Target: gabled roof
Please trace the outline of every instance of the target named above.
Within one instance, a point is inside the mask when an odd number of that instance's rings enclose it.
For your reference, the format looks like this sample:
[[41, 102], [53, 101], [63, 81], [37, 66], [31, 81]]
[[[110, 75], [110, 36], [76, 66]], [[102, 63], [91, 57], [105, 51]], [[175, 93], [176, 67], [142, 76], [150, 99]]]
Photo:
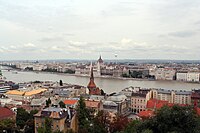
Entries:
[[46, 103], [47, 98], [41, 97], [43, 98], [37, 99], [32, 99], [31, 104], [31, 106], [40, 106], [45, 103]]
[[100, 106], [100, 101], [97, 101], [85, 100], [86, 107], [93, 108], [99, 108]]
[[2, 107], [0, 107], [0, 120], [5, 119], [11, 117], [15, 115], [16, 114], [12, 113], [14, 112], [6, 108]]
[[153, 99], [149, 99], [151, 100], [147, 101], [147, 108], [153, 109], [157, 108], [155, 109], [159, 109], [165, 105], [168, 105], [169, 102], [168, 101]]
[[47, 107], [49, 108], [43, 109], [43, 110], [38, 112], [38, 113], [33, 116], [38, 117], [48, 117], [54, 119], [61, 119], [67, 117], [68, 113], [68, 110], [66, 109], [51, 107]]
[[150, 110], [145, 110], [147, 111], [140, 111], [138, 115], [139, 117], [144, 118], [149, 118], [153, 116], [154, 116], [154, 112]]

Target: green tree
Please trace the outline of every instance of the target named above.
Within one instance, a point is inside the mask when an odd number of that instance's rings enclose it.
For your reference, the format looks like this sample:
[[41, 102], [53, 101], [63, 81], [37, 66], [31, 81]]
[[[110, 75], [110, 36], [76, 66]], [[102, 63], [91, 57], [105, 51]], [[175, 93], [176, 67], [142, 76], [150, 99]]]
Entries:
[[47, 117], [46, 116], [44, 126], [42, 127], [40, 127], [37, 129], [38, 133], [52, 133], [51, 124], [52, 126], [52, 119], [51, 119]]
[[138, 120], [133, 120], [132, 122], [128, 123], [123, 133], [137, 133], [137, 127], [141, 122]]
[[78, 132], [81, 133], [85, 133], [89, 132], [90, 125], [91, 123], [91, 119], [89, 113], [89, 111], [86, 107], [83, 97], [80, 97], [80, 99], [78, 103], [77, 110], [78, 126], [78, 130], [79, 128]]
[[52, 120], [49, 118], [45, 118], [45, 129], [46, 133], [51, 133], [53, 131], [51, 130]]
[[61, 102], [60, 100], [59, 105], [61, 108], [66, 108], [65, 103], [62, 101]]
[[101, 90], [101, 95], [103, 96], [107, 95], [106, 94], [102, 88]]
[[59, 82], [60, 86], [63, 86], [63, 81], [61, 79]]
[[125, 73], [124, 72], [121, 76], [126, 78], [130, 78], [129, 74]]
[[69, 69], [64, 72], [70, 74], [75, 74], [75, 71], [73, 70]]
[[30, 117], [30, 115], [26, 110], [22, 108], [18, 108], [17, 110], [16, 121], [17, 127], [18, 125], [20, 129], [23, 129]]
[[29, 114], [29, 118], [26, 123], [25, 130], [25, 132], [30, 133], [34, 133], [34, 114], [38, 113], [38, 110], [31, 110]]
[[109, 129], [108, 125], [110, 124], [109, 116], [108, 113], [103, 111], [99, 111], [97, 115], [93, 120], [93, 124], [91, 130], [95, 133], [107, 133], [108, 131], [108, 127]]
[[15, 121], [11, 119], [3, 119], [5, 120], [1, 120], [0, 123], [0, 133], [6, 131], [7, 133], [11, 133], [17, 131], [17, 128], [15, 124]]
[[51, 101], [49, 97], [47, 101], [46, 99], [46, 107], [49, 107], [51, 103]]
[[171, 132], [184, 133], [198, 133], [200, 129], [199, 117], [197, 116], [191, 107], [186, 107], [174, 106], [170, 108], [166, 106], [162, 108], [156, 113], [156, 116], [150, 119], [143, 122], [138, 128], [138, 132], [142, 132], [145, 130], [151, 130], [155, 133], [159, 132], [160, 133], [167, 133]]
[[117, 132], [124, 131], [128, 123], [128, 118], [120, 115], [117, 115], [114, 120], [115, 121], [111, 122], [109, 127], [111, 128], [109, 129], [111, 133], [113, 133]]

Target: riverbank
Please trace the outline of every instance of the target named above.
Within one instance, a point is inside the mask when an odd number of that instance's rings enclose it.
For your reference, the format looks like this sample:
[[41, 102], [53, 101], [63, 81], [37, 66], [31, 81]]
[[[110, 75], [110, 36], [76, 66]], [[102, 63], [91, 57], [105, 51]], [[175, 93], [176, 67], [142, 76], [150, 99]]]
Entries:
[[[95, 77], [95, 82], [96, 86], [102, 89], [107, 93], [118, 92], [125, 88], [129, 87], [130, 86], [136, 86], [144, 88], [162, 88], [172, 90], [185, 90], [200, 89], [200, 84], [188, 83], [179, 82], [175, 81], [158, 81], [140, 80], [124, 79], [103, 77], [105, 78], [99, 77], [101, 78]], [[69, 74], [56, 73], [40, 72], [20, 71], [18, 71], [18, 74], [13, 74], [12, 71], [2, 71], [3, 75], [3, 76], [7, 78], [7, 81], [12, 81], [18, 83], [28, 82], [33, 81], [53, 81], [57, 82], [61, 80], [66, 83], [73, 84], [77, 84], [83, 86], [87, 86], [90, 80], [88, 76], [77, 76]]]
[[[199, 84], [200, 86], [200, 82], [188, 82], [184, 81], [170, 80], [153, 80], [147, 79], [131, 78], [120, 77], [106, 76], [96, 76], [95, 78], [110, 79], [125, 80], [140, 81], [157, 81], [170, 83], [168, 82], [176, 83], [174, 82], [181, 83], [195, 84]], [[13, 69], [12, 67], [12, 70], [20, 72], [33, 72], [39, 74], [39, 73], [52, 74], [60, 75], [69, 76], [84, 77], [85, 77], [89, 78], [90, 77], [89, 75], [85, 75], [71, 74], [59, 72], [54, 72], [38, 71], [24, 71], [17, 69]]]

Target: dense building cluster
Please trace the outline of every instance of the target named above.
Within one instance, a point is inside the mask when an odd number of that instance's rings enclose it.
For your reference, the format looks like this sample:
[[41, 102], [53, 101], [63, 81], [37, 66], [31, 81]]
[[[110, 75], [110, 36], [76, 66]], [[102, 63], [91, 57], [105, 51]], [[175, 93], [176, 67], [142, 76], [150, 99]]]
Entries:
[[88, 62], [90, 61], [86, 61], [78, 62], [80, 61], [62, 62], [63, 61], [57, 62], [49, 62], [45, 61], [37, 62], [39, 61], [33, 62], [1, 62], [1, 65], [7, 66], [25, 71], [37, 71], [54, 72], [65, 73], [84, 76], [89, 76], [90, 74], [91, 68], [93, 68], [93, 72], [95, 77], [104, 77], [127, 78], [136, 78], [140, 79], [157, 80], [174, 80], [186, 82], [200, 82], [200, 65], [197, 63], [174, 62], [168, 62], [164, 63], [154, 62], [150, 63], [146, 62], [132, 62], [134, 63], [127, 62], [107, 61], [103, 61], [101, 55], [97, 61]]
[[[65, 83], [63, 83], [61, 79], [59, 82], [45, 81], [38, 81], [22, 83], [16, 84], [12, 82], [7, 82], [3, 79], [1, 73], [1, 86], [5, 88], [7, 85], [9, 89], [4, 89], [4, 91], [1, 91], [0, 102], [0, 119], [9, 119], [18, 121], [17, 116], [19, 117], [19, 110], [25, 109], [24, 110], [28, 111], [28, 115], [27, 120], [31, 119], [34, 123], [34, 129], [35, 133], [38, 133], [45, 130], [50, 130], [54, 132], [65, 132], [72, 131], [77, 132], [79, 129], [79, 124], [77, 113], [77, 109], [80, 105], [79, 104], [80, 98], [83, 98], [85, 106], [89, 111], [89, 115], [95, 118], [99, 116], [97, 115], [102, 112], [106, 113], [111, 123], [119, 116], [128, 119], [129, 121], [136, 120], [142, 120], [150, 118], [155, 116], [157, 110], [158, 110], [165, 106], [172, 107], [175, 105], [184, 106], [182, 107], [191, 106], [200, 114], [200, 91], [198, 90], [187, 91], [183, 90], [173, 90], [150, 88], [130, 87], [126, 88], [121, 91], [117, 93], [107, 94], [95, 84], [94, 73], [94, 65], [90, 69], [90, 77], [89, 82], [87, 87], [77, 85], [73, 85]], [[100, 57], [99, 62], [103, 64], [103, 62]], [[37, 110], [33, 115], [32, 111]], [[20, 126], [20, 128], [24, 126]]]

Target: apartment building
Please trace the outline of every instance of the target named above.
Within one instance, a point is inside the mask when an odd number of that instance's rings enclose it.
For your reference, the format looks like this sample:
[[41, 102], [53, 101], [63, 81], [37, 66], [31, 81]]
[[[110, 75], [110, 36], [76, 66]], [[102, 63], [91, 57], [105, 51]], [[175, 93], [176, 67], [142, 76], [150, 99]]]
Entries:
[[151, 90], [153, 100], [154, 99], [163, 100], [164, 101], [168, 101], [169, 103], [173, 103], [172, 91], [171, 90], [161, 89], [155, 89]]
[[135, 113], [140, 113], [138, 112], [146, 110], [146, 105], [148, 100], [152, 97], [151, 92], [149, 89], [145, 89], [145, 90], [140, 89], [138, 92], [134, 92], [132, 93], [131, 102], [131, 111]]
[[156, 89], [152, 90], [152, 98], [155, 99], [161, 100], [164, 101], [168, 101], [169, 103], [178, 104], [186, 104], [191, 105], [191, 93], [192, 95], [191, 91], [175, 90], [177, 91], [171, 90], [159, 89]]
[[174, 100], [174, 102], [172, 103], [177, 104], [184, 104], [191, 105], [191, 96], [192, 92], [190, 91], [185, 91], [179, 90], [181, 91], [174, 91], [172, 92], [172, 96]]
[[155, 70], [155, 79], [158, 80], [174, 80], [175, 79], [176, 71], [174, 69], [168, 68], [158, 68], [156, 69]]
[[200, 82], [200, 73], [198, 72], [188, 72], [187, 75], [187, 81], [190, 82]]
[[36, 133], [38, 133], [38, 129], [39, 127], [43, 127], [45, 124], [45, 118], [47, 118], [51, 119], [51, 128], [53, 132], [58, 131], [63, 132], [67, 131], [67, 122], [69, 118], [71, 121], [72, 117], [71, 112], [69, 110], [60, 108], [50, 107], [45, 109], [44, 109], [36, 114], [34, 116], [35, 132]]
[[176, 80], [179, 81], [187, 81], [187, 72], [178, 72], [176, 75]]
[[[117, 105], [117, 113], [121, 114], [125, 114], [128, 110], [128, 104], [127, 97], [124, 95], [120, 94], [117, 94], [110, 96], [105, 100], [110, 101], [112, 101], [110, 103], [114, 106]], [[107, 102], [106, 105], [108, 103], [110, 102]], [[115, 104], [113, 104], [114, 101]], [[105, 107], [104, 105], [106, 104], [103, 105]]]

